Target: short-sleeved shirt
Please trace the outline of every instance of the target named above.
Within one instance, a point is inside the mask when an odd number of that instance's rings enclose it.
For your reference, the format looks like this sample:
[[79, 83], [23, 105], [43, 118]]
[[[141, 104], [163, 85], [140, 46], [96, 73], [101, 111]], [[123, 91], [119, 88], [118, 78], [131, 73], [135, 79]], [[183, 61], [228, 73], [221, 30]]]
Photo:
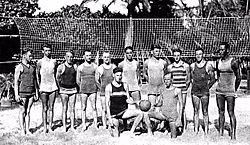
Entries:
[[39, 64], [41, 68], [40, 69], [40, 73], [39, 71], [41, 78], [40, 86], [39, 89], [40, 87], [40, 92], [52, 92], [58, 90], [58, 87], [56, 82], [55, 75], [56, 60], [52, 59], [47, 59], [43, 58], [39, 60], [38, 59], [38, 64]]

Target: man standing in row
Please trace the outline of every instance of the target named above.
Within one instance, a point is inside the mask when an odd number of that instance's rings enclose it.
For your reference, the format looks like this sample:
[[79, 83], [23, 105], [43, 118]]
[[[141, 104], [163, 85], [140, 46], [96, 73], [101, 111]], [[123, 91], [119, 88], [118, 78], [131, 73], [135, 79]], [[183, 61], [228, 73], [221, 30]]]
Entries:
[[127, 83], [128, 85], [129, 93], [131, 97], [132, 97], [134, 101], [140, 101], [141, 99], [140, 89], [139, 85], [140, 73], [139, 62], [133, 59], [133, 48], [130, 46], [129, 46], [125, 48], [125, 57], [123, 61], [119, 63], [118, 67], [122, 68], [123, 69], [122, 78], [123, 79], [122, 81]]
[[84, 52], [84, 56], [85, 62], [78, 66], [77, 71], [77, 77], [76, 79], [78, 84], [80, 88], [79, 95], [81, 100], [82, 118], [82, 131], [84, 131], [87, 129], [86, 122], [86, 114], [87, 102], [88, 98], [89, 98], [93, 111], [94, 124], [96, 128], [98, 128], [97, 123], [97, 113], [96, 102], [97, 94], [96, 96], [97, 90], [97, 83], [95, 77], [96, 70], [98, 66], [94, 63], [92, 62], [91, 57], [91, 51], [89, 50], [85, 50]]
[[209, 90], [213, 85], [215, 83], [215, 79], [212, 65], [208, 63], [208, 62], [204, 60], [203, 55], [204, 54], [203, 49], [199, 48], [195, 50], [196, 62], [192, 63], [191, 66], [191, 73], [192, 87], [191, 92], [193, 105], [194, 113], [194, 130], [196, 134], [198, 134], [199, 128], [199, 120], [200, 104], [201, 102], [203, 116], [205, 128], [204, 132], [206, 136], [208, 134], [209, 126], [209, 117], [208, 113], [209, 97]]
[[109, 52], [105, 51], [103, 54], [102, 58], [103, 60], [103, 64], [102, 64], [97, 68], [96, 73], [96, 80], [98, 83], [101, 102], [102, 110], [102, 119], [103, 127], [105, 128], [107, 127], [106, 108], [105, 90], [105, 87], [114, 80], [113, 75], [113, 70], [116, 66], [115, 65], [111, 63], [111, 57]]
[[183, 100], [182, 98], [183, 103], [183, 107], [182, 112], [183, 110], [182, 117], [182, 122], [183, 126], [182, 129], [182, 133], [187, 127], [187, 122], [185, 110], [186, 101], [187, 93], [187, 89], [189, 88], [190, 82], [190, 68], [188, 64], [181, 60], [182, 51], [179, 49], [174, 49], [173, 52], [174, 58], [174, 62], [168, 66], [168, 72], [172, 73], [173, 77], [173, 82], [172, 82], [174, 87], [180, 88], [182, 92], [182, 94]]
[[59, 91], [62, 103], [62, 121], [64, 130], [66, 133], [67, 126], [66, 128], [67, 116], [67, 112], [69, 106], [70, 117], [71, 121], [71, 130], [76, 130], [74, 129], [75, 109], [76, 97], [77, 89], [76, 78], [76, 74], [77, 66], [73, 64], [73, 59], [74, 55], [72, 51], [67, 51], [64, 58], [65, 58], [65, 62], [62, 64], [58, 66], [56, 76], [57, 81], [59, 85]]
[[[56, 80], [56, 68], [57, 64], [56, 60], [51, 58], [51, 45], [47, 44], [44, 44], [43, 49], [42, 51], [44, 55], [42, 59], [38, 60], [37, 64], [36, 73], [37, 77], [37, 81], [39, 85], [40, 97], [42, 101], [43, 111], [42, 110], [42, 115], [44, 127], [44, 133], [47, 133], [47, 119], [49, 115], [49, 132], [50, 131], [52, 131], [52, 127], [54, 112], [54, 104], [56, 96], [56, 91], [57, 93], [58, 88]], [[49, 114], [48, 113], [49, 110]]]
[[15, 71], [14, 80], [14, 84], [15, 98], [18, 103], [19, 101], [20, 107], [19, 119], [21, 130], [23, 135], [26, 134], [31, 134], [30, 129], [29, 131], [30, 123], [30, 113], [31, 107], [34, 101], [38, 100], [38, 96], [39, 94], [36, 79], [35, 71], [35, 67], [31, 64], [32, 56], [32, 50], [29, 48], [23, 48], [22, 51], [22, 59], [21, 63], [16, 66]]
[[160, 50], [161, 50], [160, 46], [158, 46], [152, 45], [151, 48], [152, 57], [146, 60], [144, 64], [143, 63], [144, 78], [145, 76], [147, 83], [148, 81], [148, 88], [147, 86], [148, 92], [148, 98], [151, 103], [152, 106], [156, 105], [155, 104], [157, 94], [158, 96], [159, 94], [159, 88], [164, 84], [163, 79], [163, 77], [167, 69], [167, 62], [160, 58]]

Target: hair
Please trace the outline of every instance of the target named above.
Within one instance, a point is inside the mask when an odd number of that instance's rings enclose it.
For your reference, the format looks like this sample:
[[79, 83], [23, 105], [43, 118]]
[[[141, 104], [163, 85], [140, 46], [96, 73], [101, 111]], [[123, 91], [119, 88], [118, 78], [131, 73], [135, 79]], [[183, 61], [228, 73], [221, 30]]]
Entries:
[[156, 45], [152, 44], [151, 47], [151, 51], [152, 51], [156, 48], [157, 49], [161, 49], [160, 45]]
[[203, 54], [204, 52], [205, 51], [201, 48], [199, 47], [195, 49], [195, 53], [197, 51], [202, 51]]
[[91, 50], [89, 49], [85, 49], [84, 52], [84, 56], [86, 52], [91, 52]]
[[52, 48], [52, 45], [48, 44], [49, 43], [44, 43], [42, 46], [42, 48], [46, 47], [47, 48]]
[[228, 42], [220, 42], [219, 46], [220, 45], [225, 45], [225, 47], [228, 51], [230, 48], [230, 46]]
[[26, 52], [32, 52], [33, 51], [32, 48], [27, 47], [23, 47], [25, 48], [22, 48], [21, 53], [23, 55], [28, 53]]
[[113, 69], [113, 74], [117, 73], [118, 72], [123, 72], [123, 69], [119, 67], [117, 67]]
[[178, 48], [177, 49], [173, 49], [173, 53], [176, 52], [180, 52], [178, 53], [182, 54], [182, 50]]
[[111, 55], [110, 51], [106, 50], [104, 51], [103, 51], [102, 55], [105, 53], [109, 53], [107, 54]]
[[126, 48], [125, 46], [124, 52], [125, 52], [129, 49], [133, 51], [133, 47], [131, 46], [127, 46]]
[[170, 75], [172, 80], [173, 78], [173, 74], [171, 72], [167, 72], [164, 76], [165, 78], [166, 75]]
[[73, 50], [70, 50], [66, 51], [65, 56], [67, 53], [71, 53], [74, 57], [74, 51]]

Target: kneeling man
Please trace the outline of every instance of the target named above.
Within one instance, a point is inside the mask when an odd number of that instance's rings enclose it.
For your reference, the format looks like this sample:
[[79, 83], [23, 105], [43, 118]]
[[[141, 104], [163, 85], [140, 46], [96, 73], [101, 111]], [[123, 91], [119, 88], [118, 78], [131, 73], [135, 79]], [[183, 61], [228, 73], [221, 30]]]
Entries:
[[[164, 121], [169, 121], [170, 124], [171, 138], [176, 138], [177, 136], [177, 128], [181, 126], [182, 126], [181, 120], [183, 104], [182, 98], [182, 94], [181, 89], [177, 88], [172, 85], [172, 75], [173, 74], [169, 73], [164, 76], [164, 82], [165, 86], [160, 89], [160, 95], [157, 97], [155, 106], [153, 107], [161, 107], [161, 111], [159, 112], [154, 111], [154, 108], [152, 111], [148, 112], [148, 117], [151, 118], [153, 118]], [[177, 109], [177, 108], [179, 108], [178, 112]], [[149, 121], [149, 119], [144, 119], [147, 120]], [[149, 123], [148, 121], [147, 124]], [[179, 103], [179, 107], [178, 105]]]
[[105, 91], [106, 103], [108, 120], [109, 120], [111, 135], [119, 137], [120, 133], [119, 127], [120, 129], [120, 124], [119, 120], [127, 119], [129, 118], [136, 117], [134, 121], [133, 125], [131, 129], [131, 133], [133, 133], [134, 132], [136, 127], [140, 122], [143, 118], [143, 112], [137, 109], [128, 109], [128, 104], [134, 104], [133, 98], [129, 97], [128, 87], [127, 84], [122, 82], [122, 69], [118, 67], [117, 67], [113, 69], [114, 80], [111, 83], [106, 86]]

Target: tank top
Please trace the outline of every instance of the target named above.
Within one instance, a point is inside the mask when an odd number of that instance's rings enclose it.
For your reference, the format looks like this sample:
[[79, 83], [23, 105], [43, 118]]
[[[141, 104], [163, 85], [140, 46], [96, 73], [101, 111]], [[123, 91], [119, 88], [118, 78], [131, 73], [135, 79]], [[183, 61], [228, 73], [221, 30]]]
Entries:
[[64, 71], [61, 76], [60, 86], [64, 88], [72, 88], [76, 87], [76, 71], [73, 65], [70, 67], [66, 66], [68, 65], [63, 64], [65, 69], [64, 70]]
[[132, 62], [129, 62], [125, 60], [123, 62], [123, 66], [122, 81], [127, 83], [128, 85], [129, 91], [138, 91], [139, 89], [138, 79], [137, 72], [137, 61], [133, 60]]
[[128, 103], [125, 101], [127, 100], [126, 91], [124, 87], [124, 86], [123, 82], [120, 87], [115, 87], [111, 82], [112, 89], [112, 93], [110, 97], [110, 109], [111, 115], [115, 115], [120, 113], [124, 111], [128, 108]]
[[163, 103], [162, 107], [161, 107], [163, 115], [169, 118], [176, 118], [178, 117], [177, 106], [178, 99], [176, 95], [175, 94], [175, 89], [177, 88], [173, 87], [175, 88], [168, 90], [170, 89], [163, 88], [161, 89], [160, 94], [162, 95], [162, 99]]
[[31, 65], [27, 66], [22, 63], [19, 65], [22, 65], [23, 71], [20, 75], [19, 80], [20, 84], [19, 85], [19, 93], [24, 93], [31, 94], [29, 95], [35, 94], [35, 68]]
[[170, 69], [171, 74], [172, 72], [173, 79], [172, 83], [174, 87], [180, 88], [181, 89], [183, 93], [185, 93], [187, 89], [186, 83], [187, 75], [184, 64], [184, 62], [182, 62], [182, 64], [178, 66], [177, 66], [173, 64], [171, 64]]
[[55, 60], [52, 59], [48, 60], [47, 60], [43, 58], [41, 60], [40, 58], [41, 63], [40, 76], [41, 76], [40, 89], [41, 92], [52, 92], [58, 90], [58, 89], [55, 77]]
[[148, 73], [149, 81], [149, 85], [158, 86], [162, 85], [164, 81], [163, 82], [164, 70], [163, 72], [164, 68], [164, 60], [160, 59], [158, 60], [160, 61], [156, 61], [152, 59], [149, 59], [148, 62]]
[[95, 79], [95, 74], [96, 68], [94, 64], [92, 62], [90, 66], [87, 66], [83, 64], [82, 64], [78, 67], [82, 67], [81, 71], [80, 72], [80, 82], [81, 80], [80, 87], [80, 93], [88, 94], [89, 93], [96, 93], [97, 91], [97, 85]]
[[235, 83], [236, 77], [231, 67], [231, 63], [233, 59], [234, 58], [231, 58], [223, 62], [220, 58], [218, 65], [218, 68], [220, 75], [218, 79], [218, 84], [216, 89], [216, 93], [218, 94], [233, 95], [235, 94]]
[[207, 61], [204, 66], [200, 68], [198, 67], [196, 63], [195, 64], [194, 70], [192, 74], [192, 80], [193, 78], [192, 87], [191, 93], [195, 95], [203, 95], [209, 93], [208, 80], [209, 82], [209, 76], [206, 70]]
[[114, 78], [113, 77], [113, 69], [114, 69], [112, 64], [111, 67], [108, 69], [106, 69], [102, 64], [101, 66], [103, 69], [103, 73], [100, 78], [101, 82], [101, 95], [105, 95], [105, 88], [107, 85], [108, 84], [112, 82]]

